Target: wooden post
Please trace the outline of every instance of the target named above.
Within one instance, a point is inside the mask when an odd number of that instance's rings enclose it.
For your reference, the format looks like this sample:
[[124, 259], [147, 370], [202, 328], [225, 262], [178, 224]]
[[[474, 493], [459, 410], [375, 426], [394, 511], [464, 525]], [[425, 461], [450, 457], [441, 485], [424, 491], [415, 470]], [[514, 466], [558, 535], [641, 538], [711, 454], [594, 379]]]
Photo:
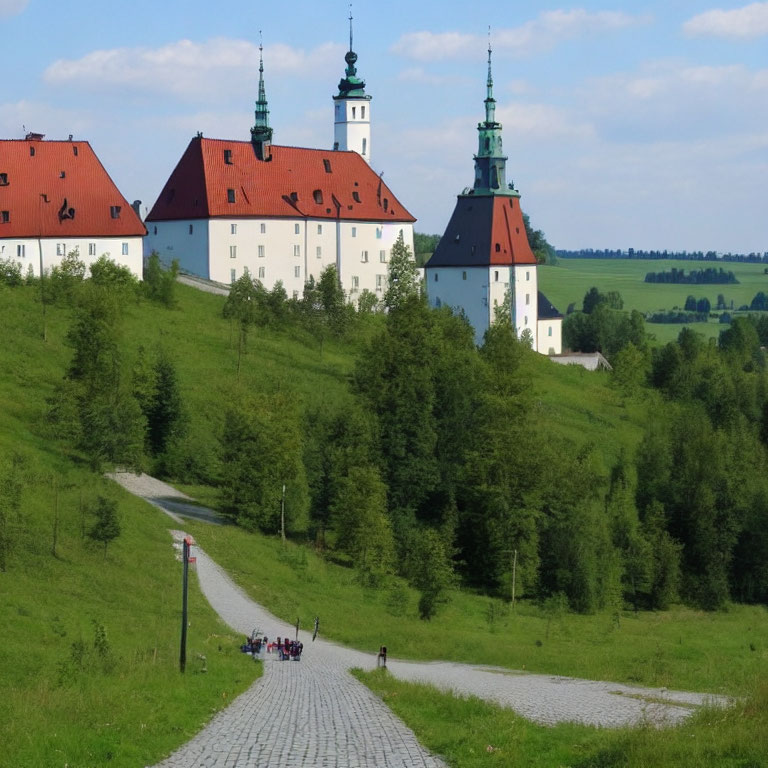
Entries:
[[183, 589], [182, 612], [181, 644], [180, 647], [180, 672], [184, 673], [186, 664], [187, 617], [188, 607], [188, 576], [189, 554], [190, 545], [187, 536], [183, 541]]

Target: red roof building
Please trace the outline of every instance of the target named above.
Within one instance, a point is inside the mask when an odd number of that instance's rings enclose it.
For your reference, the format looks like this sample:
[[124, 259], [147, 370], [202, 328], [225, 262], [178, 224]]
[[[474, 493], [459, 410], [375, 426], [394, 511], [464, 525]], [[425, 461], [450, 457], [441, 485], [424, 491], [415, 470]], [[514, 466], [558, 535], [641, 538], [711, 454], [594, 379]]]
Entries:
[[44, 141], [39, 134], [30, 134], [25, 140], [0, 140], [0, 257], [18, 261], [38, 275], [41, 262], [47, 270], [69, 252], [76, 250], [87, 264], [106, 253], [117, 262], [129, 267], [141, 277], [142, 243], [146, 230], [139, 217], [119, 191], [87, 141]]

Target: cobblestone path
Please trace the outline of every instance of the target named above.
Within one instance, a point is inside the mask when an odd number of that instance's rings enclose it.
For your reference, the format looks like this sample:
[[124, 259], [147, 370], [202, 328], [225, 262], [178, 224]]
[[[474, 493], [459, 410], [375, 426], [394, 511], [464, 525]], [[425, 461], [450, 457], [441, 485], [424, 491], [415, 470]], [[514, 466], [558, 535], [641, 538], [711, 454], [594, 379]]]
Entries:
[[[372, 768], [444, 766], [443, 762], [419, 745], [413, 733], [374, 695], [347, 672], [351, 667], [375, 668], [376, 654], [351, 650], [320, 639], [313, 643], [308, 632], [298, 633], [306, 648], [302, 662], [282, 662], [266, 654], [264, 676], [216, 717], [199, 734], [156, 768], [241, 768], [256, 766], [321, 766]], [[390, 659], [387, 667], [398, 678], [425, 683], [463, 695], [474, 695], [503, 705], [536, 722], [548, 724], [569, 721], [604, 727], [650, 724], [659, 726], [677, 724], [703, 703], [727, 704], [727, 698], [520, 672], [484, 666], [444, 662], [409, 662]], [[204, 551], [194, 546], [199, 583], [206, 598], [226, 623], [245, 636], [256, 627], [271, 638], [294, 635], [295, 629], [250, 599]], [[179, 496], [178, 492], [146, 475], [125, 477], [118, 473], [112, 478], [146, 500]], [[178, 543], [184, 535], [180, 530], [172, 532]]]

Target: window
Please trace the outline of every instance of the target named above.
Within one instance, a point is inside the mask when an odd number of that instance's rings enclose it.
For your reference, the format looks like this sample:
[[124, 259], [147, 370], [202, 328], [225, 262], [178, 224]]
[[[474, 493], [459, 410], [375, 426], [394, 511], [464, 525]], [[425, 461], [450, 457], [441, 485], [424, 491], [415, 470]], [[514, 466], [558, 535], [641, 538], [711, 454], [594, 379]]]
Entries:
[[264, 279], [265, 277], [265, 268], [266, 267], [262, 266], [258, 268], [258, 278], [260, 279]]
[[232, 283], [236, 282], [236, 269], [231, 269], [230, 272], [230, 282]]
[[232, 235], [236, 235], [237, 233], [237, 224], [235, 223], [231, 223], [230, 227], [230, 231]]
[[110, 206], [110, 214], [112, 219], [118, 219], [120, 216], [121, 210], [121, 206]]
[[299, 223], [295, 223], [295, 234], [300, 234], [300, 225]]
[[524, 318], [524, 325], [528, 326], [528, 318], [526, 315]]
[[361, 106], [361, 119], [365, 119], [365, 106]]
[[123, 256], [125, 256], [129, 255], [129, 245], [127, 242], [123, 242], [121, 252]]
[[56, 248], [56, 252], [57, 256], [65, 256], [66, 254], [66, 248], [65, 243], [57, 243]]
[[231, 188], [227, 189], [227, 202], [231, 204], [231, 203], [235, 203], [235, 190]]
[[88, 244], [88, 255], [91, 256], [95, 256], [96, 254], [96, 243], [92, 242]]
[[265, 256], [265, 246], [263, 245], [258, 245], [258, 257], [260, 258], [264, 258]]
[[300, 266], [296, 266], [294, 270], [294, 275], [296, 278], [300, 278], [301, 276], [301, 268]]
[[301, 246], [299, 245], [294, 245], [294, 256], [296, 257], [300, 257], [301, 255]]
[[352, 291], [357, 291], [359, 288], [359, 277], [357, 276], [352, 276]]
[[526, 280], [529, 281], [530, 279], [530, 271], [526, 271]]
[[313, 191], [313, 198], [315, 203], [319, 205], [322, 205], [323, 201], [323, 197], [321, 189], [317, 189]]
[[359, 194], [357, 191], [353, 191], [352, 195], [353, 199], [355, 202], [359, 203], [361, 202]]
[[548, 329], [548, 336], [550, 336], [550, 338], [553, 334], [553, 328], [550, 326]]
[[157, 226], [155, 225], [153, 229], [153, 234], [156, 235], [157, 235]]
[[362, 251], [361, 254], [361, 262], [366, 263], [368, 262], [368, 251]]
[[377, 227], [376, 230], [376, 237], [377, 239], [381, 239], [382, 238], [383, 228], [379, 227]]
[[260, 232], [261, 234], [265, 234], [266, 230], [266, 224], [262, 222], [261, 224], [260, 222]]
[[380, 275], [376, 275], [376, 291], [379, 292], [383, 291], [385, 280], [385, 275], [378, 274]]
[[0, 212], [0, 222], [4, 223], [8, 223], [10, 220], [10, 215], [9, 211], [5, 210], [1, 211]]
[[322, 224], [318, 224], [317, 227], [317, 234], [320, 235], [321, 235], [323, 231], [322, 226], [323, 226]]
[[353, 226], [351, 229], [351, 235], [353, 238], [356, 237], [357, 233], [357, 228]]
[[6, 173], [0, 173], [0, 186], [7, 186], [8, 184], [8, 174]]
[[229, 250], [230, 254], [230, 258], [236, 258], [237, 256], [237, 246], [235, 245], [230, 245]]
[[232, 164], [232, 150], [230, 149], [226, 149], [223, 151], [224, 157], [224, 163], [227, 164]]
[[74, 156], [78, 156], [78, 147], [75, 145], [73, 145], [73, 154]]
[[495, 250], [496, 252], [500, 252], [501, 248], [500, 243], [496, 243], [495, 246]]
[[387, 261], [387, 255], [386, 250], [380, 250], [380, 262], [382, 263], [386, 263]]
[[66, 178], [66, 173], [63, 169], [60, 173], [60, 178], [62, 179]]
[[464, 271], [462, 273], [462, 278], [465, 282], [467, 279], [467, 273], [468, 272]]
[[330, 173], [332, 172], [331, 168], [331, 164], [329, 159], [323, 159], [324, 168], [326, 173]]
[[322, 258], [322, 248], [321, 246], [317, 246], [316, 249], [316, 257], [318, 258]]
[[193, 224], [189, 224], [189, 226], [188, 230], [190, 235], [194, 234], [193, 233]]
[[354, 120], [356, 116], [356, 107], [353, 106], [352, 109], [352, 116]]
[[31, 146], [30, 147], [30, 155], [31, 157], [35, 156], [35, 148]]
[[494, 273], [494, 279], [497, 283], [499, 280], [499, 273], [500, 272], [496, 271]]
[[435, 307], [437, 308], [441, 308], [442, 304], [441, 300], [439, 297], [435, 299]]
[[437, 272], [434, 275], [434, 281], [437, 282], [438, 282], [439, 278], [439, 276]]
[[367, 146], [367, 139], [364, 137], [362, 140], [362, 153], [360, 154], [364, 155], [366, 154]]
[[526, 298], [525, 302], [527, 306], [528, 305], [530, 304], [530, 294], [526, 294]]
[[383, 201], [383, 208], [385, 212], [388, 210], [388, 205], [389, 203], [387, 198], [384, 198]]
[[25, 256], [25, 245], [23, 244], [18, 244], [17, 247], [17, 258], [24, 258]]
[[299, 296], [299, 292], [295, 290], [292, 293], [293, 299], [294, 301], [298, 300]]

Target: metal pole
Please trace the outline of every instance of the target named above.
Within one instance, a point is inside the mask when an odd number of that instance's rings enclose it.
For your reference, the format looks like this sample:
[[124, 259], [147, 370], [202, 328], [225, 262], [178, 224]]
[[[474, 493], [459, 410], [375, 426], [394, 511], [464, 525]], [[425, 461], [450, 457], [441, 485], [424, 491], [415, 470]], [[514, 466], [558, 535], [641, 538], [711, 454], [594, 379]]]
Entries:
[[190, 546], [187, 538], [185, 537], [183, 543], [183, 593], [182, 616], [181, 641], [180, 652], [180, 672], [184, 673], [186, 664], [187, 617], [188, 605], [188, 575], [189, 553]]

